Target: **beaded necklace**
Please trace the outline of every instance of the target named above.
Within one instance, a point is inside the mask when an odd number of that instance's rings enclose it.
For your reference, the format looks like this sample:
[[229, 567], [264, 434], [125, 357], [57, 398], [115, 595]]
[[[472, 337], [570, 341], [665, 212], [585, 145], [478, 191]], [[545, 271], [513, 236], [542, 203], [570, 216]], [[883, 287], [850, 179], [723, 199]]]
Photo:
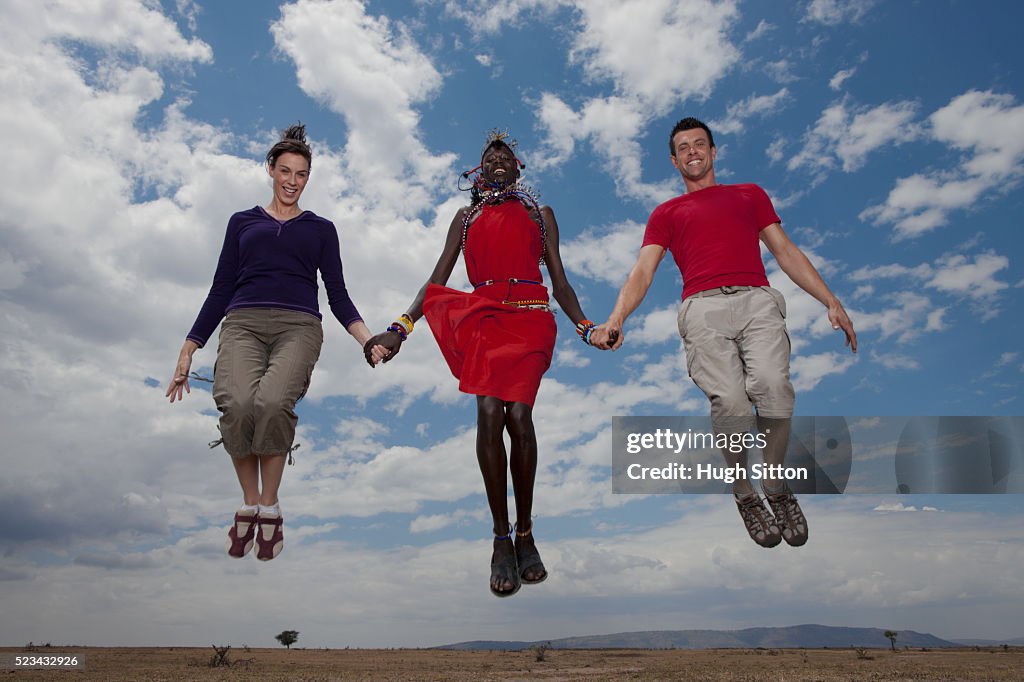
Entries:
[[497, 205], [511, 199], [519, 201], [528, 211], [532, 209], [536, 214], [542, 242], [542, 253], [539, 259], [539, 264], [545, 264], [546, 246], [546, 228], [541, 210], [538, 201], [538, 195], [528, 186], [516, 182], [510, 185], [480, 192], [478, 196], [480, 200], [472, 205], [464, 217], [461, 239], [461, 249], [465, 251], [467, 237], [470, 225], [486, 206]]

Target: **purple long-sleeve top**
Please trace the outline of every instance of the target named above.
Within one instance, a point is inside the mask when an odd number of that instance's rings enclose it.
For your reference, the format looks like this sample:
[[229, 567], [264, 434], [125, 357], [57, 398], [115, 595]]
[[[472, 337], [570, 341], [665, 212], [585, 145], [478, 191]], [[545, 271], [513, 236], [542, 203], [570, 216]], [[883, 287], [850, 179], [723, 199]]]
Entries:
[[203, 347], [227, 312], [237, 308], [267, 307], [305, 312], [322, 319], [318, 304], [317, 270], [321, 273], [332, 313], [344, 327], [362, 319], [350, 298], [344, 282], [337, 231], [333, 223], [308, 210], [285, 222], [278, 221], [257, 205], [251, 209], [236, 213], [229, 220], [222, 249], [210, 291], [187, 338]]

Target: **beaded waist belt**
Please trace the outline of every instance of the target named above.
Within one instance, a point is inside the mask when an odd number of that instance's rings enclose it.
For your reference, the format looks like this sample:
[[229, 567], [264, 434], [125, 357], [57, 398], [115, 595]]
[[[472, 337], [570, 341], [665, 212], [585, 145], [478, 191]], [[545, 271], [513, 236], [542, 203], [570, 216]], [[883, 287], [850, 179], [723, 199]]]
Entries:
[[474, 285], [474, 290], [498, 283], [508, 283], [508, 291], [505, 298], [502, 303], [514, 306], [520, 308], [535, 310], [545, 310], [552, 313], [549, 301], [542, 299], [529, 299], [518, 301], [514, 301], [510, 300], [512, 287], [515, 284], [523, 284], [542, 285], [539, 281], [515, 278], [506, 279], [492, 279], [481, 282]]

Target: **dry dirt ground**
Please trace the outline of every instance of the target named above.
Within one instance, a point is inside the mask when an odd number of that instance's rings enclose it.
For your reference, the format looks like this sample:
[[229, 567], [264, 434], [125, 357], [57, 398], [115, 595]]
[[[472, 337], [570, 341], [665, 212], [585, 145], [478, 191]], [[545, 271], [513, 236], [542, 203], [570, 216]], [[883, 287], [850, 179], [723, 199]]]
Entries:
[[[535, 649], [515, 652], [498, 651], [269, 649], [229, 649], [230, 666], [209, 667], [214, 648], [94, 648], [56, 647], [37, 649], [28, 655], [85, 654], [86, 671], [0, 669], [0, 681], [33, 679], [125, 681], [148, 680], [223, 680], [252, 682], [263, 680], [327, 681], [332, 680], [410, 681], [427, 680], [450, 681], [522, 680], [565, 681], [588, 680], [782, 681], [943, 680], [1024, 680], [1024, 647], [945, 650], [804, 650], [547, 650], [541, 662]], [[27, 655], [23, 649], [0, 649], [0, 655]]]

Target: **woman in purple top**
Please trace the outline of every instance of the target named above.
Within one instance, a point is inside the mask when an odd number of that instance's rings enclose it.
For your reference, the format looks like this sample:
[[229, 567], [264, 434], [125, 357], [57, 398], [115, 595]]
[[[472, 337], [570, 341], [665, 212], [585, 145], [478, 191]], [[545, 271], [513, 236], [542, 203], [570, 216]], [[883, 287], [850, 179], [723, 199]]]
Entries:
[[266, 561], [278, 556], [283, 546], [283, 521], [277, 497], [287, 454], [292, 447], [297, 419], [294, 406], [308, 388], [311, 373], [320, 353], [323, 336], [318, 302], [317, 271], [321, 273], [332, 313], [361, 346], [372, 336], [350, 299], [344, 283], [337, 232], [333, 223], [299, 207], [299, 199], [308, 181], [312, 157], [302, 124], [288, 128], [265, 157], [274, 193], [268, 205], [236, 213], [230, 219], [211, 290], [183, 346], [166, 395], [174, 402], [190, 392], [189, 377], [193, 353], [204, 346], [222, 319], [214, 376], [213, 398], [221, 414], [220, 427], [224, 447], [231, 456], [243, 493], [243, 505], [236, 513], [225, 543], [230, 557], [242, 558], [257, 544], [257, 558]]

